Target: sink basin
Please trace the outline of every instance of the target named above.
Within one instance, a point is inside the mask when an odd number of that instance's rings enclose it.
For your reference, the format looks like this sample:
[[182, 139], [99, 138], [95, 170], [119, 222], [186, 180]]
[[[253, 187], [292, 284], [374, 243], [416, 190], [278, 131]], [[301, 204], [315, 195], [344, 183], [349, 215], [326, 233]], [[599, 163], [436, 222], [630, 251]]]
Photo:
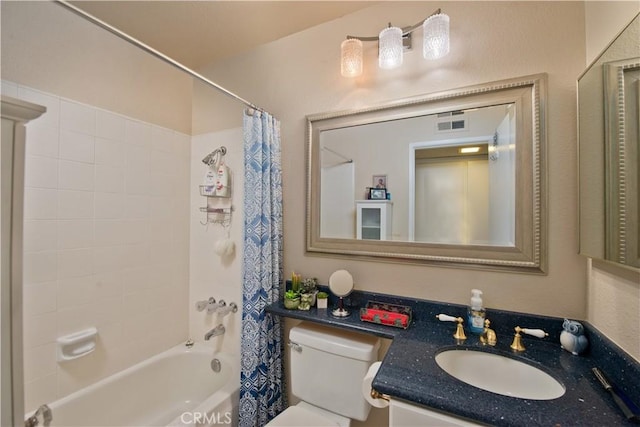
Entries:
[[545, 372], [533, 366], [511, 358], [491, 353], [455, 349], [442, 351], [435, 356], [436, 364], [446, 372], [456, 378], [466, 383], [481, 389], [506, 396], [536, 400], [553, 400], [565, 394], [565, 388], [561, 383]]

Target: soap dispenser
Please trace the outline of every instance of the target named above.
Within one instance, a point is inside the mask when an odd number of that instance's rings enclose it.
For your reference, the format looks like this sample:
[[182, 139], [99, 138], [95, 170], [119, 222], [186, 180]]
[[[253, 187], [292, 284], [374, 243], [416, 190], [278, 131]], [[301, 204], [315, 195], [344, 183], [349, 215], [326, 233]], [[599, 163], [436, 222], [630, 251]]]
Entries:
[[483, 304], [482, 298], [481, 297], [483, 292], [477, 289], [472, 289], [471, 294], [472, 294], [468, 311], [468, 320], [469, 330], [473, 333], [477, 334], [481, 334], [484, 330], [486, 313]]

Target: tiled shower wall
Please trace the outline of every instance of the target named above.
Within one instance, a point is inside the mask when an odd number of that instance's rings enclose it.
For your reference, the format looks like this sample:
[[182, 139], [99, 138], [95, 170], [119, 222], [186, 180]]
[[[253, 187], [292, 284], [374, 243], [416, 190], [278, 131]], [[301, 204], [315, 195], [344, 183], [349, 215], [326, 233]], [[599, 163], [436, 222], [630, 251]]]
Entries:
[[[68, 394], [185, 340], [188, 333], [189, 253], [189, 184], [190, 136], [7, 82], [3, 82], [3, 93], [48, 107], [46, 115], [28, 125], [25, 183], [24, 262], [24, 345], [25, 406], [27, 411]], [[56, 362], [56, 339], [92, 326], [98, 329], [98, 348], [89, 355], [72, 361]]]
[[[243, 132], [242, 127], [193, 136], [192, 140], [191, 167], [191, 187], [190, 270], [189, 274], [190, 284], [190, 335], [194, 340], [202, 341], [206, 332], [220, 324], [226, 328], [225, 334], [210, 339], [214, 349], [236, 355], [240, 354], [241, 321], [242, 317], [242, 265], [243, 243], [243, 200], [244, 190], [243, 161]], [[199, 194], [199, 185], [203, 184], [204, 176], [209, 168], [201, 162], [205, 156], [222, 145], [228, 150], [223, 160], [232, 172], [231, 199], [213, 200], [221, 203], [219, 207], [232, 205], [234, 209], [229, 226], [212, 223], [206, 224], [206, 215], [198, 209], [207, 205], [207, 199]], [[205, 311], [199, 313], [194, 309], [196, 301], [206, 300], [210, 297], [230, 303], [234, 302], [239, 307], [238, 311], [223, 317], [219, 313], [209, 314]], [[215, 246], [221, 239], [229, 239], [236, 245], [233, 255], [221, 257], [215, 253]]]

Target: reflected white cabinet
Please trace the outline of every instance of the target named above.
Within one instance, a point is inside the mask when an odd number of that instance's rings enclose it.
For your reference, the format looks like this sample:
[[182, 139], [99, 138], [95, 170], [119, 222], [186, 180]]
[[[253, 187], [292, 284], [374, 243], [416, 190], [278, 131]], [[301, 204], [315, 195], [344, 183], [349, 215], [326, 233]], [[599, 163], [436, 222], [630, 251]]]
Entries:
[[389, 427], [413, 427], [417, 426], [426, 427], [458, 427], [479, 426], [479, 424], [475, 424], [466, 420], [424, 408], [402, 402], [391, 398], [389, 408]]
[[391, 240], [392, 224], [392, 214], [393, 202], [386, 200], [356, 200], [357, 222], [356, 239], [382, 240]]

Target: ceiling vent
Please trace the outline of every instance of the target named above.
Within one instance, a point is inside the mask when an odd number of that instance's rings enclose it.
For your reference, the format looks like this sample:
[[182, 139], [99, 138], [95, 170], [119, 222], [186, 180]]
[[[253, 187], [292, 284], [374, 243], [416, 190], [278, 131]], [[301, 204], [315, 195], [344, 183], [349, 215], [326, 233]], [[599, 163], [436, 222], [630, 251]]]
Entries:
[[437, 132], [445, 132], [465, 130], [467, 129], [467, 123], [466, 116], [464, 111], [451, 111], [453, 112], [438, 113], [437, 116], [436, 128]]

